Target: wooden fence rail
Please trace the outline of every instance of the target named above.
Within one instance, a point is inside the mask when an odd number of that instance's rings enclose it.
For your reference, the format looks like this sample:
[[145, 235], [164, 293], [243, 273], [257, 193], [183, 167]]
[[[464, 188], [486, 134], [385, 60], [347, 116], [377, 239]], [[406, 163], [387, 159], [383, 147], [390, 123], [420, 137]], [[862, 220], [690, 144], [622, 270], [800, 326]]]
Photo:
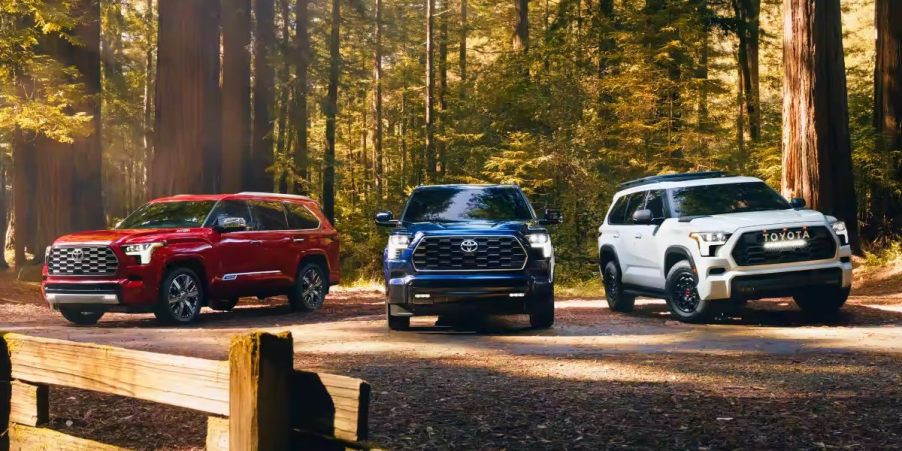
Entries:
[[212, 450], [361, 449], [368, 438], [368, 407], [370, 390], [367, 382], [349, 377], [293, 370], [293, 343], [290, 333], [277, 334], [257, 333], [233, 337], [228, 362], [129, 350], [120, 348], [11, 334], [0, 334], [0, 451], [33, 449], [110, 450], [119, 448], [72, 436], [42, 427], [49, 419], [48, 386], [55, 385], [101, 392], [191, 409], [209, 414], [206, 447]]

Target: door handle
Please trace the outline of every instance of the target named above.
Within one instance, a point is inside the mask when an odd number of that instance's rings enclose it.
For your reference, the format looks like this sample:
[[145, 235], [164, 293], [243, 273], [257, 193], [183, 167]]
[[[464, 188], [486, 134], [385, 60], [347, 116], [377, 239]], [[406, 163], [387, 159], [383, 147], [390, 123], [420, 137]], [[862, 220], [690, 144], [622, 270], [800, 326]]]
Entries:
[[292, 242], [297, 243], [301, 243], [307, 240], [305, 238], [301, 238], [295, 237], [297, 238], [292, 238]]
[[612, 235], [614, 239], [619, 238], [620, 234], [619, 236], [619, 233], [615, 233]]
[[262, 241], [258, 240], [252, 240], [251, 239], [250, 244], [257, 245], [263, 244], [262, 243]]
[[636, 239], [641, 239], [643, 235], [640, 233], [638, 233], [634, 235]]

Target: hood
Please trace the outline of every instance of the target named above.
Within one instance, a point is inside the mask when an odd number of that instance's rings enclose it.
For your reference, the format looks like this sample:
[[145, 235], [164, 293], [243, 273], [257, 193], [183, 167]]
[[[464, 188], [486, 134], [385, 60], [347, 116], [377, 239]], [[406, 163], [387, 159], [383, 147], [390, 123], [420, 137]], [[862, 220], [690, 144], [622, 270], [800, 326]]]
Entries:
[[119, 244], [132, 241], [145, 242], [151, 241], [158, 236], [162, 239], [164, 236], [168, 237], [177, 232], [191, 233], [203, 229], [190, 228], [188, 229], [117, 229], [90, 231], [79, 232], [62, 236], [55, 241], [53, 245], [76, 244], [96, 244], [100, 245]]
[[789, 210], [781, 210], [735, 213], [700, 217], [691, 221], [693, 228], [702, 231], [717, 231], [732, 232], [741, 228], [762, 226], [760, 227], [784, 226], [795, 224], [808, 224], [817, 223], [826, 224], [825, 216], [818, 211], [806, 209], [798, 210], [791, 209]]
[[524, 221], [500, 221], [496, 222], [488, 221], [475, 221], [471, 222], [451, 223], [423, 223], [407, 224], [398, 229], [403, 233], [415, 234], [420, 233], [428, 235], [486, 234], [509, 234], [524, 233], [530, 229], [530, 222]]

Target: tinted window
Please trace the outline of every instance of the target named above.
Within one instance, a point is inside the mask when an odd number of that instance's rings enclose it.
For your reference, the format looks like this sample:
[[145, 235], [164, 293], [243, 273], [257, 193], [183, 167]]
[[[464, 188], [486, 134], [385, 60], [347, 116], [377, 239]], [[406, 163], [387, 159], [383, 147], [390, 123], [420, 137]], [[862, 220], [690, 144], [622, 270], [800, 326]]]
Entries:
[[665, 213], [665, 206], [664, 202], [665, 192], [661, 190], [657, 190], [655, 191], [649, 191], [647, 198], [646, 203], [644, 208], [650, 210], [652, 213], [652, 217], [656, 219], [668, 217]]
[[632, 218], [634, 213], [639, 210], [643, 209], [645, 202], [647, 192], [638, 192], [630, 195], [630, 199], [625, 211], [625, 224], [632, 224], [634, 223]]
[[201, 227], [215, 203], [214, 201], [197, 201], [195, 202], [162, 202], [145, 204], [121, 222], [118, 228], [124, 229], [182, 228]]
[[214, 210], [208, 222], [208, 226], [211, 226], [217, 223], [221, 219], [229, 217], [235, 217], [244, 219], [248, 225], [248, 226], [252, 228], [254, 223], [248, 206], [246, 202], [238, 200], [226, 200], [219, 203]]
[[614, 206], [611, 210], [608, 220], [609, 224], [624, 224], [624, 212], [625, 208], [630, 196], [629, 195], [626, 195], [619, 197]]
[[278, 202], [264, 201], [251, 201], [251, 205], [254, 211], [256, 219], [256, 230], [286, 230], [288, 227], [286, 220], [285, 212], [282, 204]]
[[477, 221], [527, 221], [533, 219], [533, 213], [525, 197], [519, 189], [514, 187], [478, 187], [445, 186], [425, 188], [413, 191], [402, 218], [402, 222], [454, 222]]
[[289, 228], [293, 230], [298, 230], [317, 229], [320, 225], [319, 219], [306, 207], [302, 205], [293, 203], [286, 203], [289, 224]]
[[790, 209], [789, 203], [775, 191], [763, 182], [749, 182], [745, 183], [723, 184], [712, 186], [700, 186], [671, 189], [671, 196], [674, 213], [678, 217], [699, 216], [745, 212]]

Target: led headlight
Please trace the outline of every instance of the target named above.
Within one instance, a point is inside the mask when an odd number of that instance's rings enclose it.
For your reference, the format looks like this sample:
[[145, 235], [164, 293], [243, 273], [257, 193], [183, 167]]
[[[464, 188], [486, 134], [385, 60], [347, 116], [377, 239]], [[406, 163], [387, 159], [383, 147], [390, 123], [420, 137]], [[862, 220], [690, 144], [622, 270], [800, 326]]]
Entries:
[[848, 231], [846, 225], [843, 220], [836, 220], [830, 224], [833, 230], [839, 238], [841, 246], [849, 245], [849, 236]]
[[155, 242], [151, 243], [143, 243], [123, 246], [123, 250], [126, 255], [137, 257], [140, 264], [145, 265], [150, 263], [154, 251], [166, 244], [162, 242]]
[[406, 235], [390, 235], [387, 248], [389, 260], [390, 259], [396, 260], [399, 259], [403, 250], [408, 248], [411, 241], [410, 236]]
[[716, 250], [714, 248], [724, 245], [731, 235], [724, 232], [695, 232], [688, 235], [697, 242], [702, 256], [712, 256]]
[[547, 233], [543, 232], [531, 233], [526, 236], [532, 248], [541, 249], [542, 251], [543, 258], [550, 258], [553, 254], [553, 249], [550, 237]]
[[44, 259], [45, 262], [48, 261], [50, 254], [51, 254], [52, 246], [47, 246], [45, 250]]

